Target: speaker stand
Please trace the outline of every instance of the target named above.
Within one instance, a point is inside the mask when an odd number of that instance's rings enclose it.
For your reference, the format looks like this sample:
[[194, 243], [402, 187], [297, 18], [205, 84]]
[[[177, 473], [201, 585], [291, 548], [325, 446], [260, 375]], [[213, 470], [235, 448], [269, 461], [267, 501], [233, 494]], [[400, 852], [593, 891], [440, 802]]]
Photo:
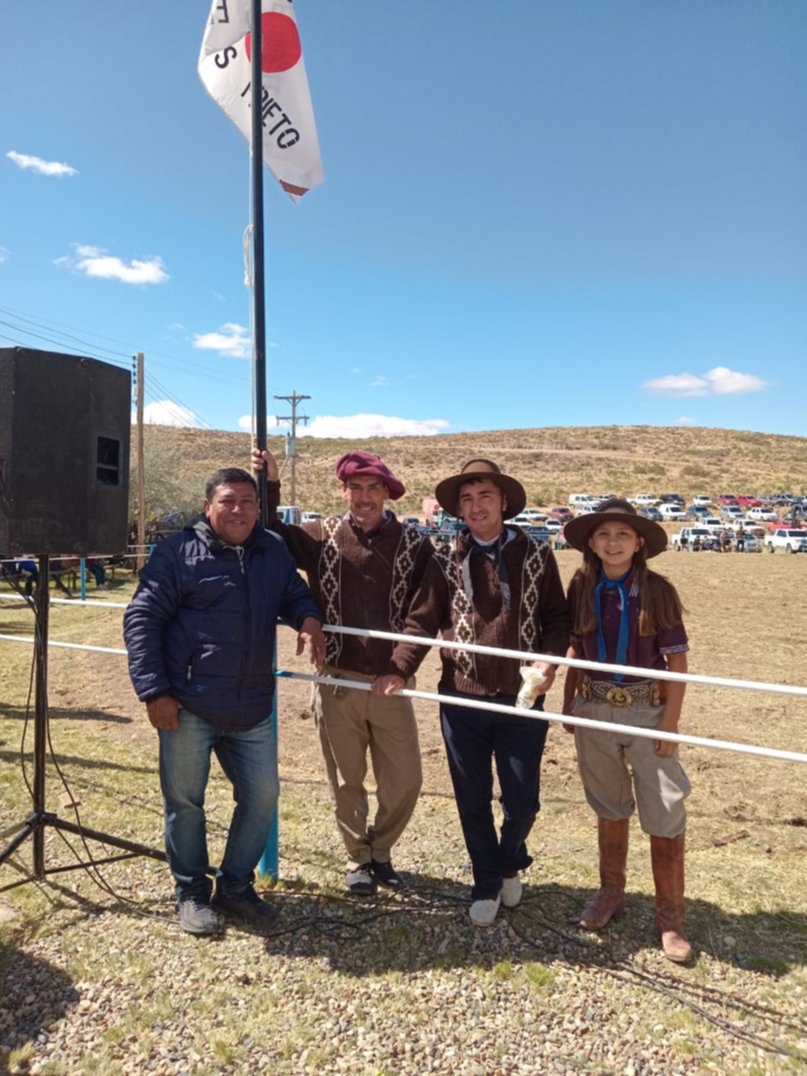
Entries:
[[[86, 868], [143, 855], [165, 862], [167, 857], [162, 851], [85, 827], [61, 818], [46, 809], [46, 747], [48, 739], [48, 658], [50, 557], [42, 554], [38, 559], [39, 578], [34, 600], [35, 612], [35, 686], [33, 810], [23, 821], [1, 835], [16, 834], [7, 846], [0, 851], [0, 867], [4, 864], [25, 841], [32, 838], [33, 870], [22, 879], [0, 888], [1, 893], [31, 881], [45, 879], [48, 875]], [[62, 867], [47, 867], [45, 863], [45, 844], [44, 837], [46, 826], [73, 834], [122, 850], [120, 854], [79, 862]]]

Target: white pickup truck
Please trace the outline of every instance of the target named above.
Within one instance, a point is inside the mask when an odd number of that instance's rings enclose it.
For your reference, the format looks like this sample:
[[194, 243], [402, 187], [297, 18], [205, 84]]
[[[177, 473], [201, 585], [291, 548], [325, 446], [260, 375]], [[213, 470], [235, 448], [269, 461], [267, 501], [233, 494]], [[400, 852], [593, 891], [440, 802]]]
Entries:
[[694, 543], [697, 538], [701, 544], [713, 540], [714, 532], [709, 527], [701, 526], [693, 526], [689, 527], [682, 527], [681, 530], [673, 534], [670, 539], [672, 547], [676, 551], [683, 549], [692, 549]]
[[777, 528], [768, 535], [765, 540], [766, 548], [772, 553], [779, 549], [788, 553], [807, 552], [807, 529], [785, 528]]

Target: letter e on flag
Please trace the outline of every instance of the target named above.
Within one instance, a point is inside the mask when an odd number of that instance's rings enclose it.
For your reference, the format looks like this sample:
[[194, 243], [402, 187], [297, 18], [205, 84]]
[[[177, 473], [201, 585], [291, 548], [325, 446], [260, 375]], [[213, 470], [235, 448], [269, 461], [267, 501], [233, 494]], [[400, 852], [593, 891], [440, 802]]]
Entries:
[[[294, 201], [324, 180], [313, 111], [292, 0], [262, 0], [262, 92], [263, 160], [277, 180]], [[251, 137], [251, 57], [250, 0], [213, 0], [200, 52], [198, 70], [203, 86], [249, 142]]]

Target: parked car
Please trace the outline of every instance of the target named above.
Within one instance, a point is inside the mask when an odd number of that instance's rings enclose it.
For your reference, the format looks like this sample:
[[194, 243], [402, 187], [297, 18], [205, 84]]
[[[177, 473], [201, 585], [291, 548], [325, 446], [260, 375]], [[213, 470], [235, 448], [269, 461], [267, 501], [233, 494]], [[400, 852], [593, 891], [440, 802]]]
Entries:
[[715, 535], [708, 528], [701, 526], [696, 526], [692, 527], [682, 527], [680, 531], [673, 534], [671, 538], [671, 543], [674, 550], [678, 551], [683, 549], [702, 548], [703, 544], [708, 543], [710, 544]]
[[686, 513], [682, 505], [675, 502], [667, 502], [659, 505], [658, 510], [663, 521], [671, 521], [680, 522], [686, 520]]
[[755, 508], [761, 506], [762, 502], [758, 497], [751, 495], [738, 495], [737, 499], [737, 503], [744, 508]]
[[737, 495], [726, 493], [719, 494], [717, 503], [720, 505], [737, 505]]
[[641, 493], [629, 498], [629, 502], [637, 506], [656, 506], [661, 499], [657, 496], [645, 493]]
[[659, 510], [654, 506], [649, 506], [638, 509], [638, 513], [639, 515], [657, 522], [661, 522], [663, 518]]
[[787, 553], [807, 552], [807, 529], [777, 528], [773, 533], [768, 535], [765, 540], [768, 551], [773, 552], [779, 549]]
[[773, 522], [778, 519], [778, 515], [772, 508], [756, 507], [749, 508], [747, 515], [750, 520], [766, 522]]
[[525, 532], [531, 537], [539, 541], [548, 543], [551, 537], [549, 529], [545, 526], [532, 524], [524, 527]]
[[562, 505], [551, 507], [549, 513], [550, 518], [558, 519], [564, 522], [574, 517], [573, 516], [573, 512], [568, 506]]
[[685, 499], [681, 494], [675, 493], [666, 493], [661, 496], [661, 503], [679, 504], [683, 506], [685, 503]]
[[734, 504], [725, 504], [721, 511], [721, 515], [724, 520], [731, 522], [743, 517], [743, 509], [736, 503]]
[[563, 525], [560, 519], [556, 518], [548, 518], [544, 525], [551, 535], [556, 535], [560, 534]]
[[711, 498], [705, 494], [698, 494], [693, 497], [692, 504], [698, 506], [711, 506], [713, 503]]
[[710, 514], [709, 508], [705, 506], [697, 505], [692, 504], [686, 511], [686, 518], [692, 520], [697, 520]]
[[698, 521], [700, 525], [705, 527], [714, 532], [721, 530], [725, 527], [725, 522], [716, 516], [704, 516]]

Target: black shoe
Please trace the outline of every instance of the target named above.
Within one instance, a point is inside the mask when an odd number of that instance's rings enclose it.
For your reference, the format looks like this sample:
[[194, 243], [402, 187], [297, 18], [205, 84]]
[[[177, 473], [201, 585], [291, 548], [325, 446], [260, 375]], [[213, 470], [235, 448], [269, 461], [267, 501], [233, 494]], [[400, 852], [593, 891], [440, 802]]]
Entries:
[[189, 897], [178, 901], [178, 910], [180, 925], [185, 932], [199, 936], [216, 934], [222, 932], [224, 925], [223, 919], [212, 906], [207, 898], [199, 897]]
[[375, 883], [371, 869], [371, 863], [364, 863], [353, 869], [348, 870], [346, 876], [346, 881], [347, 887], [351, 894], [358, 896], [372, 895], [375, 889]]
[[397, 890], [403, 887], [404, 883], [402, 878], [395, 870], [391, 861], [380, 862], [382, 861], [371, 860], [371, 867], [372, 873], [378, 883], [390, 889]]
[[226, 915], [243, 921], [260, 929], [266, 928], [272, 924], [277, 917], [278, 913], [277, 909], [267, 901], [259, 897], [252, 886], [248, 886], [245, 890], [234, 894], [227, 894], [217, 891], [212, 901], [212, 906]]

